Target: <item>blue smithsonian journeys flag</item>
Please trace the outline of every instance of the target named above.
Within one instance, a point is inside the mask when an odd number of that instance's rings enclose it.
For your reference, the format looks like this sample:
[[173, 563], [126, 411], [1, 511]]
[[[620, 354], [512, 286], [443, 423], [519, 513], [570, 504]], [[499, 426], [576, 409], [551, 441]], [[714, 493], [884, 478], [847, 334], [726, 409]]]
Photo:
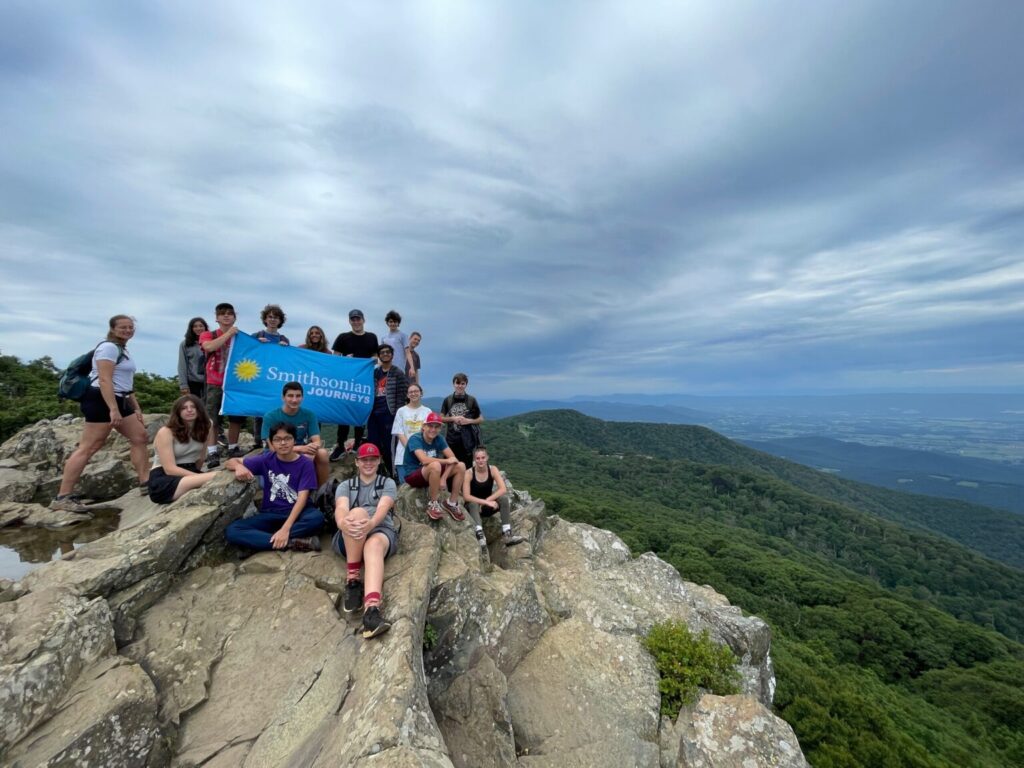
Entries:
[[321, 423], [359, 425], [366, 422], [373, 403], [373, 360], [342, 357], [278, 344], [260, 342], [250, 335], [239, 332], [232, 341], [225, 370], [224, 391], [221, 413], [242, 416], [259, 416], [281, 405], [283, 384], [292, 380], [302, 384], [304, 392], [303, 406], [313, 411]]

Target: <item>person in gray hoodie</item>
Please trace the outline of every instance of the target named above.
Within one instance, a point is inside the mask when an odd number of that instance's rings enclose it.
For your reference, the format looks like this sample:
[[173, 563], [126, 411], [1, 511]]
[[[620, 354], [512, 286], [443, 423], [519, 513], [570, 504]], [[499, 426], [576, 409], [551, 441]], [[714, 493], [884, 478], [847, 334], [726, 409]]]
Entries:
[[184, 338], [179, 347], [178, 364], [177, 373], [181, 394], [191, 394], [205, 401], [206, 374], [205, 370], [206, 356], [202, 348], [199, 344], [199, 334], [209, 330], [207, 322], [201, 316], [190, 319]]

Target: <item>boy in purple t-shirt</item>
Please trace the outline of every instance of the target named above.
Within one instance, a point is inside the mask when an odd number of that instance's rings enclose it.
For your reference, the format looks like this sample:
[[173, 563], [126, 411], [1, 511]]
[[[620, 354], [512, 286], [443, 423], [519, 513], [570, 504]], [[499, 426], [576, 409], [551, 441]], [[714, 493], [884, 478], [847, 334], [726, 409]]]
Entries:
[[318, 487], [315, 467], [311, 459], [295, 451], [295, 425], [287, 423], [278, 423], [270, 428], [272, 452], [227, 460], [226, 468], [235, 472], [236, 480], [248, 482], [256, 476], [263, 477], [263, 499], [260, 512], [254, 516], [236, 520], [227, 527], [225, 535], [230, 543], [256, 550], [291, 549], [298, 551], [320, 551], [318, 535], [323, 525], [323, 514], [314, 506], [309, 506], [311, 493]]

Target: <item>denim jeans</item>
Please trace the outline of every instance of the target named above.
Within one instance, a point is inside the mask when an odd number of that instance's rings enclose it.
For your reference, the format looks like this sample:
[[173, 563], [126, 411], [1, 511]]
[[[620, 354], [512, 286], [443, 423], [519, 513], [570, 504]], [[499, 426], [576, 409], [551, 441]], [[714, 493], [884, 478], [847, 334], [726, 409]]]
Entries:
[[[288, 512], [261, 512], [251, 517], [239, 519], [231, 523], [225, 531], [226, 539], [232, 544], [256, 550], [272, 550], [271, 536], [278, 531], [288, 518]], [[304, 538], [319, 534], [324, 524], [323, 515], [317, 507], [307, 507], [294, 522], [290, 532], [290, 538]]]

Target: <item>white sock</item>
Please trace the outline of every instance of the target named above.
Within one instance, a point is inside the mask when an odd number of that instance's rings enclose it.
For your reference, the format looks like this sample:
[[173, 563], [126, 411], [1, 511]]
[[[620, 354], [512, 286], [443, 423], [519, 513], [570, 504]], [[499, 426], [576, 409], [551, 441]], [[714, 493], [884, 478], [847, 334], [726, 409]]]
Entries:
[[216, 446], [208, 446], [207, 449], [207, 455], [210, 456], [216, 455], [218, 452], [218, 447]]
[[233, 443], [228, 446], [230, 450], [233, 450], [238, 448], [238, 444], [237, 443]]
[[474, 527], [477, 532], [484, 530], [482, 528], [482, 526], [478, 525]]
[[502, 527], [502, 532], [505, 533], [511, 533], [511, 526], [508, 524], [503, 524]]

